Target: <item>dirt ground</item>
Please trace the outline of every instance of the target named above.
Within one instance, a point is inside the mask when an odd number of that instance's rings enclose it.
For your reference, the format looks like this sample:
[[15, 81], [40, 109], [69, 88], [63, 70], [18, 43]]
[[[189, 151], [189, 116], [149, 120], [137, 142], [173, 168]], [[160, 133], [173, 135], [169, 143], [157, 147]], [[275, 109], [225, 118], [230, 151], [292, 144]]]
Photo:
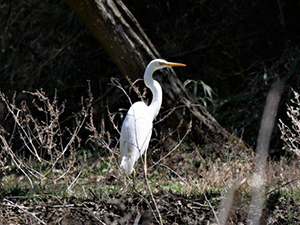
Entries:
[[[7, 196], [2, 199], [0, 211], [0, 224], [58, 224], [62, 225], [105, 224], [158, 224], [152, 209], [154, 208], [149, 197], [137, 192], [121, 196], [108, 196], [104, 199], [97, 199], [97, 196], [90, 200], [82, 200], [74, 198], [64, 199], [60, 199], [55, 196], [46, 195], [28, 199], [20, 197], [11, 197]], [[211, 205], [207, 203], [203, 197], [194, 197], [176, 195], [169, 192], [161, 192], [154, 195], [164, 224], [213, 224], [215, 211], [213, 210]], [[266, 205], [264, 220], [263, 224], [298, 224], [300, 221], [299, 206], [294, 202], [285, 200], [275, 193], [275, 195], [270, 196]], [[235, 211], [231, 215], [228, 224], [246, 224], [247, 211], [236, 207]], [[221, 196], [212, 194], [208, 197], [210, 202], [218, 202]]]
[[[74, 199], [63, 200], [59, 199], [54, 196], [45, 196], [44, 198], [32, 199], [24, 199], [17, 197], [7, 197], [2, 200], [0, 212], [0, 224], [60, 224], [64, 225], [95, 224], [158, 224], [151, 210], [152, 206], [150, 198], [146, 199], [143, 195], [137, 193], [124, 196], [109, 196], [105, 199], [84, 200]], [[186, 197], [176, 195], [166, 192], [160, 192], [157, 204], [165, 224], [207, 224], [213, 216], [212, 209], [206, 204], [204, 199], [190, 199]]]

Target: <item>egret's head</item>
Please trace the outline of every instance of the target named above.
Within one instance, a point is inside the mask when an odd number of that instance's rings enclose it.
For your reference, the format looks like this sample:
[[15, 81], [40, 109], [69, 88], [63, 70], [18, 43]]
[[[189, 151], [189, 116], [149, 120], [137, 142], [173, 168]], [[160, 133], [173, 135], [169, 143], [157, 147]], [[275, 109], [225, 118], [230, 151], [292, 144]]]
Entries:
[[161, 59], [156, 59], [152, 60], [149, 64], [148, 67], [152, 67], [154, 71], [155, 70], [156, 70], [168, 67], [176, 67], [174, 66], [181, 67], [185, 67], [186, 65], [181, 63], [169, 62], [165, 60]]

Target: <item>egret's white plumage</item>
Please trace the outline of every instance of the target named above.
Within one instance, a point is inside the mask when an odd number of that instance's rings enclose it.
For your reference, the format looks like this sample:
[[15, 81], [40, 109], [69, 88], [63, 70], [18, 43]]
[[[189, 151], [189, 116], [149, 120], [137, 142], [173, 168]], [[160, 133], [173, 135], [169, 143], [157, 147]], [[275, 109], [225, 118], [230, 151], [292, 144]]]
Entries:
[[152, 132], [153, 125], [153, 121], [159, 112], [162, 102], [162, 90], [160, 85], [152, 76], [155, 71], [166, 67], [177, 66], [185, 66], [184, 64], [178, 63], [173, 63], [160, 59], [155, 59], [150, 62], [147, 67], [144, 74], [144, 81], [146, 86], [152, 91], [153, 97], [150, 105], [148, 106], [143, 102], [137, 102], [132, 105], [129, 110], [124, 120], [121, 131], [120, 143], [121, 159], [121, 169], [125, 174], [129, 175], [133, 172], [135, 163], [138, 159], [146, 150], [148, 148]]

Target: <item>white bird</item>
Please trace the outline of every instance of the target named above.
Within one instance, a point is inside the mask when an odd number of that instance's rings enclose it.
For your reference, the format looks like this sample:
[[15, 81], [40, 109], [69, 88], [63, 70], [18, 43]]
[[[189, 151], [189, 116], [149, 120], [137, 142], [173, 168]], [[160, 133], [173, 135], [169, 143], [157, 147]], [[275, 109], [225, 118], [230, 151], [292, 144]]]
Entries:
[[162, 89], [160, 85], [152, 76], [155, 71], [166, 67], [179, 66], [186, 66], [185, 64], [179, 63], [168, 62], [164, 60], [160, 59], [155, 59], [150, 62], [146, 68], [144, 75], [144, 81], [146, 86], [152, 91], [153, 97], [150, 105], [148, 106], [142, 101], [134, 103], [130, 108], [126, 116], [122, 125], [121, 132], [120, 140], [121, 162], [120, 167], [122, 171], [127, 175], [133, 174], [133, 181], [135, 181], [136, 174], [134, 168], [135, 163], [143, 154], [148, 148], [152, 132], [153, 125], [153, 121], [158, 114], [161, 107], [162, 101]]

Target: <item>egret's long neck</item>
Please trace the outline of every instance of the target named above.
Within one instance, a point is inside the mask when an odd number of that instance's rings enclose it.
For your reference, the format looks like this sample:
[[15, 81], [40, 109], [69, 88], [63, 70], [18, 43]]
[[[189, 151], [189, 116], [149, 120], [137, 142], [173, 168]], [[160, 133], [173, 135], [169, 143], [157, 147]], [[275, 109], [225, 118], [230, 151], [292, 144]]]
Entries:
[[159, 83], [155, 80], [154, 80], [152, 76], [155, 70], [150, 64], [146, 69], [144, 76], [144, 80], [145, 84], [151, 91], [153, 95], [151, 103], [149, 106], [149, 111], [150, 109], [153, 113], [153, 120], [157, 115], [161, 107], [162, 101], [162, 89]]

